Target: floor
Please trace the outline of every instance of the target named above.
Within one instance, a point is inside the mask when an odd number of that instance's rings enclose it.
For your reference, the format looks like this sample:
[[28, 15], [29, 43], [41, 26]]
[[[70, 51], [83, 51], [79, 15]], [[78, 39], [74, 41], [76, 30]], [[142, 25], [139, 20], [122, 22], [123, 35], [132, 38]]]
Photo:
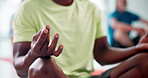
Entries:
[[[15, 71], [13, 66], [12, 63], [13, 62], [12, 55], [12, 47], [11, 42], [9, 38], [5, 37], [6, 38], [0, 38], [0, 78], [20, 78], [16, 75], [16, 71]], [[96, 75], [97, 75], [103, 72], [108, 69], [113, 67], [117, 65], [102, 66], [100, 65], [95, 61], [94, 62], [94, 69], [95, 69], [94, 73], [91, 74]]]
[[6, 37], [7, 38], [0, 38], [0, 78], [19, 78], [16, 74], [16, 72], [13, 67], [12, 62], [13, 61], [12, 58], [12, 47], [10, 39]]

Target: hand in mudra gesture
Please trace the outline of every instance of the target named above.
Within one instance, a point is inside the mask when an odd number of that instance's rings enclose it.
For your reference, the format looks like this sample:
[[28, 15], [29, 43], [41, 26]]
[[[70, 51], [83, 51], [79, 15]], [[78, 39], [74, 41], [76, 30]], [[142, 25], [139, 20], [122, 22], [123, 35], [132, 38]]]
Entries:
[[50, 37], [49, 39], [50, 35], [50, 27], [47, 25], [43, 30], [38, 32], [38, 33], [33, 36], [33, 40], [31, 44], [31, 48], [29, 52], [31, 52], [32, 56], [37, 57], [35, 58], [42, 57], [47, 57], [52, 55], [57, 56], [61, 54], [59, 53], [61, 53], [63, 49], [63, 45], [61, 45], [57, 48], [59, 49], [57, 50], [54, 49], [56, 48], [59, 37], [59, 34], [55, 34], [54, 36], [54, 40], [53, 38], [51, 45], [50, 43], [50, 46], [48, 46], [50, 41]]
[[50, 40], [49, 36], [50, 38], [49, 32], [50, 34], [50, 27], [48, 26], [46, 26], [46, 28], [39, 32], [33, 37], [33, 41], [32, 42], [30, 51], [33, 56], [38, 58], [38, 59], [34, 61], [32, 65], [30, 67], [28, 73], [28, 78], [67, 78], [64, 74], [60, 67], [57, 65], [53, 58], [50, 57], [51, 55], [58, 56], [60, 55], [63, 49], [63, 45], [61, 45], [57, 48], [59, 49], [57, 50], [54, 49], [56, 48], [59, 36], [59, 34], [55, 34], [54, 37], [54, 38], [50, 46], [48, 46], [50, 41]]

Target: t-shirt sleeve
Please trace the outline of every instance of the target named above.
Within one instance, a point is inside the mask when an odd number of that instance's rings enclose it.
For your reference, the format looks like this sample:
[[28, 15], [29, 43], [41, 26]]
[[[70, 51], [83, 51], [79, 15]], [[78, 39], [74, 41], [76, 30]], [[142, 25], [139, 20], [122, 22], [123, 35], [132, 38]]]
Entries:
[[97, 19], [97, 25], [96, 30], [97, 28], [96, 33], [96, 39], [100, 38], [104, 36], [106, 36], [105, 27], [105, 22], [104, 15], [100, 12], [102, 11], [98, 11], [98, 9], [96, 13], [99, 14], [95, 17], [99, 17]]
[[110, 24], [112, 19], [115, 19], [119, 21], [118, 18], [119, 20], [120, 16], [116, 10], [115, 12], [111, 13], [108, 18], [109, 25]]
[[141, 18], [139, 16], [133, 13], [130, 13], [130, 17], [133, 21], [137, 21]]
[[35, 33], [37, 33], [37, 27], [36, 29], [35, 25], [36, 27], [35, 22], [33, 18], [34, 16], [33, 15], [33, 11], [30, 7], [30, 9], [26, 6], [28, 5], [23, 5], [22, 3], [22, 5], [15, 16], [14, 22], [13, 25], [14, 35], [13, 33], [14, 38], [13, 42], [17, 42], [28, 41], [32, 41], [32, 38]]

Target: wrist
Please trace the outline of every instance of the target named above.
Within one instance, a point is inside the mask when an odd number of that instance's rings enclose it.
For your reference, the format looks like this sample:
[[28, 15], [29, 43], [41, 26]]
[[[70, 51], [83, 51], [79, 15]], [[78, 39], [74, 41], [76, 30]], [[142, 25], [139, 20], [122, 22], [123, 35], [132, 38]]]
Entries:
[[30, 50], [29, 49], [28, 54], [31, 58], [36, 59], [39, 57], [35, 56], [35, 54], [32, 54], [34, 53]]

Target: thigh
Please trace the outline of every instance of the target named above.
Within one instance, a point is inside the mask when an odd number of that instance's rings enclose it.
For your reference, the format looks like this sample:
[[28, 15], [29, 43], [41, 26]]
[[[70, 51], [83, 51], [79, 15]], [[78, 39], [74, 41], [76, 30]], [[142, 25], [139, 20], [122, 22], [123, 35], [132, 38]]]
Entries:
[[43, 78], [44, 73], [41, 71], [44, 71], [44, 69], [43, 69], [45, 66], [44, 60], [40, 58], [39, 58], [35, 60], [29, 68], [28, 73], [28, 78]]
[[121, 44], [125, 46], [133, 46], [134, 45], [133, 41], [132, 41], [127, 33], [120, 31], [116, 31], [114, 34], [114, 36], [115, 40], [119, 42]]
[[119, 77], [120, 78], [142, 78], [142, 73], [137, 69], [139, 68], [132, 68], [132, 69], [126, 72]]
[[137, 68], [139, 68], [137, 69], [141, 71], [142, 70], [142, 66], [146, 64], [148, 60], [148, 53], [140, 53], [126, 60], [116, 67], [111, 71], [111, 77], [114, 78], [118, 78], [119, 77], [130, 70], [136, 67]]

